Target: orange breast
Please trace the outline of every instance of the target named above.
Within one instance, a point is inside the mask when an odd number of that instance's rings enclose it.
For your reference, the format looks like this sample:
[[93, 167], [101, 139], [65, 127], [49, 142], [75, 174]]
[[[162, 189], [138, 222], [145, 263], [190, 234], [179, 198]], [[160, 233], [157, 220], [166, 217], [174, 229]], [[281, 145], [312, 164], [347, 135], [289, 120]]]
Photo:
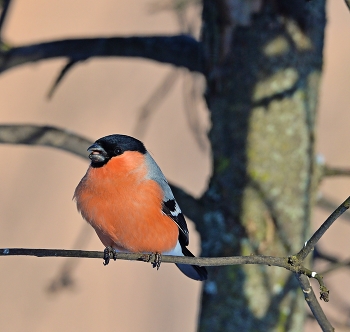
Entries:
[[164, 252], [173, 249], [176, 245], [179, 231], [177, 225], [167, 216], [162, 213], [162, 190], [156, 182], [145, 178], [147, 172], [143, 155], [137, 152], [129, 151], [117, 157], [112, 158], [107, 164], [100, 168], [89, 168], [86, 174], [77, 187], [75, 194], [77, 205], [83, 216], [95, 229], [105, 244], [109, 243], [118, 249], [123, 249], [133, 252]]

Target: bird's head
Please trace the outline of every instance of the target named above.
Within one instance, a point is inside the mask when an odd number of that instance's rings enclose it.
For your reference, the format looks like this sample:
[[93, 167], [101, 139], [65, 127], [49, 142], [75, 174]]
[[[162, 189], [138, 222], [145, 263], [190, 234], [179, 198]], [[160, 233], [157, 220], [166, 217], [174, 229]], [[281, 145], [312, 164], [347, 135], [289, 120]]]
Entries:
[[121, 155], [127, 151], [136, 151], [144, 154], [146, 153], [146, 149], [142, 142], [132, 137], [125, 135], [114, 134], [112, 135], [106, 136], [99, 139], [92, 145], [86, 150], [90, 153], [89, 157], [91, 160], [91, 167], [101, 167], [106, 164], [109, 160], [113, 158]]

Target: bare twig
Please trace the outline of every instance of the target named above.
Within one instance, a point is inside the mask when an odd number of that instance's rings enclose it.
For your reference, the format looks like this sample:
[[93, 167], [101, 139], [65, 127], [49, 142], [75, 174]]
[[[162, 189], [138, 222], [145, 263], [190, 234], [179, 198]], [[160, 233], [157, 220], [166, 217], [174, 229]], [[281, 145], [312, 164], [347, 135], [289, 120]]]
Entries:
[[82, 61], [94, 57], [139, 57], [173, 65], [179, 67], [184, 67], [192, 71], [204, 72], [204, 61], [201, 43], [189, 36], [185, 35], [179, 35], [175, 36], [153, 36], [131, 37], [92, 38], [80, 39], [69, 39], [17, 47], [12, 48], [6, 51], [0, 52], [0, 73], [17, 66], [46, 59], [61, 57], [65, 57], [77, 61]]
[[350, 10], [350, 0], [345, 0], [345, 2], [349, 10]]
[[304, 246], [296, 256], [299, 260], [303, 261], [312, 250], [320, 239], [337, 218], [338, 219], [349, 207], [350, 205], [350, 197], [348, 197], [327, 219], [313, 235], [305, 244]]
[[305, 299], [311, 310], [314, 316], [318, 322], [320, 326], [324, 332], [330, 332], [334, 331], [334, 329], [331, 324], [330, 324], [321, 307], [317, 300], [315, 295], [308, 278], [307, 276], [300, 274], [295, 274], [296, 277], [303, 292]]
[[[317, 202], [317, 206], [323, 209], [327, 210], [327, 212], [334, 211], [337, 207], [338, 206], [336, 203], [332, 202], [332, 200], [326, 197], [320, 197]], [[342, 218], [348, 220], [346, 221], [350, 221], [350, 213], [349, 211], [345, 211], [342, 217]]]
[[[220, 266], [246, 264], [262, 264], [270, 266], [277, 266], [285, 268], [293, 272], [297, 272], [293, 265], [289, 264], [288, 257], [279, 257], [255, 255], [246, 256], [218, 257], [214, 258], [174, 256], [162, 255], [162, 262], [167, 263], [175, 263], [208, 266]], [[24, 256], [47, 257], [68, 257], [91, 258], [104, 258], [104, 252], [96, 251], [71, 250], [57, 249], [41, 249], [19, 248], [0, 248], [0, 256]], [[136, 253], [125, 253], [117, 252], [115, 258], [117, 259], [135, 261], [150, 261], [148, 254]]]
[[[324, 286], [322, 281], [320, 275], [306, 268], [299, 265], [295, 265], [290, 259], [290, 257], [279, 257], [259, 255], [220, 257], [194, 257], [174, 256], [164, 255], [161, 262], [170, 263], [175, 263], [208, 266], [221, 266], [247, 264], [257, 264], [281, 267], [286, 269], [292, 272], [305, 275], [311, 278], [317, 279], [322, 287]], [[104, 258], [104, 252], [96, 251], [73, 250], [57, 249], [41, 249], [19, 248], [0, 248], [0, 256], [25, 256], [48, 257], [66, 257], [89, 258]], [[149, 254], [137, 253], [117, 252], [115, 257], [116, 259], [127, 260], [146, 261], [144, 257]], [[147, 260], [149, 262], [149, 256]]]
[[11, 0], [2, 0], [2, 9], [0, 19], [0, 40], [2, 40], [2, 36], [3, 26], [8, 13], [8, 8], [9, 10]]
[[338, 176], [350, 176], [350, 169], [346, 168], [344, 168], [336, 167], [324, 166], [323, 171], [323, 177]]
[[47, 96], [48, 99], [51, 99], [58, 86], [66, 75], [70, 69], [72, 69], [74, 65], [78, 63], [79, 62], [73, 59], [72, 59], [67, 62], [67, 63], [62, 69], [59, 74], [54, 83], [50, 89]]
[[60, 149], [74, 154], [84, 158], [89, 157], [86, 151], [87, 147], [93, 143], [92, 141], [88, 139], [73, 133], [67, 130], [49, 126], [21, 125], [15, 124], [17, 125], [0, 125], [0, 143], [13, 144], [38, 145], [52, 147]]
[[[321, 327], [323, 331], [333, 331], [332, 327], [325, 316], [314, 295], [311, 286], [305, 283], [307, 276], [315, 278], [319, 281], [321, 292], [321, 299], [328, 300], [328, 291], [322, 281], [322, 276], [303, 267], [295, 264], [289, 257], [279, 257], [255, 255], [243, 256], [207, 258], [201, 257], [183, 257], [162, 255], [162, 262], [167, 263], [171, 263], [192, 264], [204, 266], [220, 266], [229, 265], [256, 264], [282, 267], [294, 273], [298, 279], [304, 293], [305, 298]], [[105, 253], [97, 251], [66, 250], [56, 249], [32, 249], [10, 248], [2, 248], [0, 251], [0, 256], [26, 255], [40, 257], [67, 257], [96, 258], [105, 259]], [[132, 260], [148, 262], [153, 262], [155, 255], [151, 254], [133, 253], [116, 253], [112, 256], [115, 259]]]

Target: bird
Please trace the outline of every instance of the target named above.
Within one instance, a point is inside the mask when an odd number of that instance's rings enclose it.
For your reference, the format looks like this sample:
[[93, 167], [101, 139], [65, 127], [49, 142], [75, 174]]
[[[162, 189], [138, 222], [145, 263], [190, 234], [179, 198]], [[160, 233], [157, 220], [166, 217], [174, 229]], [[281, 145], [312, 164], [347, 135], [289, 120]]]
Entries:
[[[86, 173], [79, 183], [75, 190], [73, 198], [81, 215], [94, 229], [102, 244], [106, 247], [105, 252], [109, 250], [117, 252], [147, 253], [154, 254], [158, 260], [155, 265], [159, 268], [162, 255], [186, 256], [195, 257], [187, 248], [189, 241], [189, 233], [185, 219], [168, 183], [160, 168], [140, 140], [130, 136], [119, 134], [114, 134], [100, 138], [87, 149], [91, 162]], [[202, 281], [207, 279], [207, 270], [202, 266], [175, 263], [177, 267], [188, 277], [195, 280]]]

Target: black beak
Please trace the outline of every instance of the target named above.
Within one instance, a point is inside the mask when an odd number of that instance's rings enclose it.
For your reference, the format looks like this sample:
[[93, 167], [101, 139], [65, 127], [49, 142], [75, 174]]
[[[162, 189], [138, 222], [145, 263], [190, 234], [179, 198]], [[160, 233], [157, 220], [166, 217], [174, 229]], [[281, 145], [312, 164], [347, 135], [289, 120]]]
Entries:
[[87, 150], [89, 153], [90, 151], [89, 157], [93, 163], [104, 163], [108, 158], [107, 152], [97, 143], [92, 144]]

